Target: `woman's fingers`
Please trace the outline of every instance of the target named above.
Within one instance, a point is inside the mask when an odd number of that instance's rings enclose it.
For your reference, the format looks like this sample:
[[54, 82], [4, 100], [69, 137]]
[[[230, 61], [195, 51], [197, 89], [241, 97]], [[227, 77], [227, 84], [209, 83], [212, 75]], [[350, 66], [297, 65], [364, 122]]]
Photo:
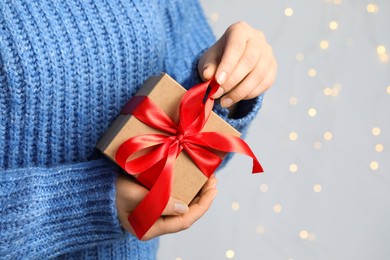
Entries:
[[[163, 216], [172, 215], [179, 215], [184, 214], [188, 212], [189, 208], [184, 202], [178, 200], [171, 197], [167, 205], [162, 214]], [[190, 205], [194, 204], [193, 203], [198, 201], [200, 197], [201, 196], [207, 191], [210, 189], [215, 189], [217, 181], [214, 174], [207, 180], [207, 181], [199, 193], [199, 196], [196, 196]]]
[[276, 62], [272, 62], [272, 63], [268, 72], [264, 79], [263, 79], [258, 87], [252, 90], [252, 92], [248, 94], [248, 96], [244, 99], [250, 99], [258, 96], [262, 93], [263, 93], [270, 88], [275, 81], [276, 77], [277, 71], [278, 66]]
[[[188, 206], [183, 202], [173, 198], [169, 199], [168, 203], [161, 216], [154, 224], [141, 240], [146, 240], [168, 233], [178, 232], [189, 227], [207, 211], [211, 204], [216, 194], [216, 179], [213, 174], [206, 183], [192, 203]], [[117, 204], [118, 216], [123, 228], [133, 234], [135, 233], [128, 220], [128, 216], [136, 207], [139, 203], [147, 194], [148, 190], [131, 177], [119, 174], [117, 178]]]
[[[237, 102], [244, 99], [250, 99], [255, 97], [266, 91], [270, 87], [274, 81], [276, 76], [277, 66], [276, 62], [270, 58], [266, 58], [261, 60], [249, 74], [240, 82], [235, 85], [221, 100], [221, 106], [228, 107]], [[270, 51], [266, 52], [270, 54]]]
[[239, 22], [230, 26], [226, 31], [222, 38], [224, 43], [223, 49], [223, 55], [221, 56], [221, 60], [219, 64], [215, 75], [217, 82], [222, 86], [230, 76], [236, 67], [239, 61], [245, 52], [248, 39], [248, 31], [250, 27], [244, 22]]
[[120, 204], [120, 208], [129, 211], [133, 210], [139, 203], [147, 194], [148, 190], [137, 182], [134, 177], [119, 173], [117, 176], [116, 187], [116, 198], [117, 208]]
[[[216, 186], [217, 180], [213, 174], [208, 180], [199, 193], [191, 203], [186, 213], [181, 215], [168, 215], [160, 217], [145, 235], [141, 240], [147, 240], [152, 238], [158, 236], [169, 233], [173, 233], [181, 231], [187, 229], [195, 223], [200, 217], [204, 215], [211, 205], [217, 193]], [[173, 201], [175, 199], [170, 199]]]
[[214, 77], [216, 70], [221, 58], [221, 39], [220, 39], [201, 56], [198, 62], [198, 70], [201, 77], [203, 81], [206, 81], [211, 79]]
[[215, 77], [220, 86], [218, 90], [213, 96], [214, 99], [221, 98], [221, 105], [224, 107], [229, 107], [241, 100], [253, 98], [259, 95], [269, 88], [273, 83], [275, 79], [277, 68], [276, 61], [273, 55], [272, 48], [267, 42], [263, 33], [253, 28], [244, 22], [239, 22], [230, 26], [219, 40], [203, 54], [198, 63], [198, 70], [203, 80], [208, 80]]
[[163, 215], [176, 215], [185, 214], [188, 210], [188, 205], [183, 202], [175, 199], [171, 197], [169, 200], [167, 205], [162, 214]]
[[217, 190], [215, 189], [208, 189], [205, 193], [201, 195], [198, 202], [190, 206], [188, 212], [182, 215], [174, 216], [164, 216], [160, 217], [144, 236], [141, 240], [148, 240], [154, 237], [159, 236], [165, 234], [178, 232], [187, 229], [193, 225], [200, 217], [204, 215], [211, 205], [213, 200], [217, 194]]
[[[232, 71], [230, 73], [227, 79], [221, 86], [224, 90], [224, 93], [228, 93], [244, 79], [248, 75], [257, 67], [261, 60], [261, 50], [259, 47], [259, 43], [258, 39], [260, 36], [255, 37], [257, 38], [249, 38], [245, 46], [245, 50]], [[228, 52], [224, 54], [228, 60]], [[214, 96], [215, 99], [220, 97]]]

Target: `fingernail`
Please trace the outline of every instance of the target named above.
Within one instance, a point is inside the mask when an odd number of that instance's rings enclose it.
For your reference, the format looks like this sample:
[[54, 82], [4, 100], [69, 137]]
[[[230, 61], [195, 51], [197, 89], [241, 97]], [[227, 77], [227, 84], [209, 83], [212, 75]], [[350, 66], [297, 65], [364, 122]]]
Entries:
[[183, 214], [187, 212], [188, 210], [188, 206], [186, 204], [182, 203], [178, 202], [180, 203], [175, 203], [174, 208], [175, 212], [179, 214]]
[[223, 95], [224, 93], [224, 89], [221, 87], [220, 86], [214, 95], [213, 94], [213, 99], [217, 99]]
[[206, 72], [209, 67], [208, 65], [204, 67], [203, 72], [203, 76], [205, 76]]
[[230, 98], [227, 98], [223, 99], [221, 103], [222, 107], [229, 107], [233, 104], [233, 100]]
[[222, 73], [221, 71], [217, 77], [217, 80], [218, 84], [222, 85], [226, 80], [227, 74], [225, 71], [222, 71]]

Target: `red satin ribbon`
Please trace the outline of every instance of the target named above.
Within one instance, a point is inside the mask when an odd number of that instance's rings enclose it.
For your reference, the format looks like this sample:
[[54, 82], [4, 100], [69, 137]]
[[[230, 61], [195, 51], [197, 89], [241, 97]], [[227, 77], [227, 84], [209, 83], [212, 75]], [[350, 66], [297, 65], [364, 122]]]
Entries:
[[[213, 80], [195, 86], [185, 93], [181, 101], [180, 108], [179, 122], [177, 126], [152, 100], [145, 96], [136, 96], [127, 103], [121, 112], [123, 114], [131, 114], [145, 124], [162, 131], [167, 134], [145, 134], [132, 137], [120, 145], [116, 153], [115, 161], [130, 175], [138, 175], [137, 180], [151, 190], [130, 215], [128, 219], [140, 240], [161, 215], [167, 204], [172, 190], [173, 170], [174, 161], [183, 149], [189, 156], [206, 177], [210, 177], [223, 160], [212, 151], [218, 150], [224, 152], [238, 152], [253, 158], [253, 173], [262, 172], [262, 167], [248, 145], [240, 138], [215, 132], [200, 132], [207, 121], [213, 107], [214, 101], [211, 97], [217, 91], [219, 85]], [[145, 149], [149, 149], [147, 153], [134, 159], [128, 160], [133, 154]]]

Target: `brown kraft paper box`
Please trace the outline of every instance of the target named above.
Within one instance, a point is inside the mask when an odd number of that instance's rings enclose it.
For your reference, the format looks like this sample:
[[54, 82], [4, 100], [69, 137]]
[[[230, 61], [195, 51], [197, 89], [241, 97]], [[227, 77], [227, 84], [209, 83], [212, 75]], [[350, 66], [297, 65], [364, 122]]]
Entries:
[[[178, 122], [179, 114], [179, 106], [183, 95], [185, 94], [186, 90], [167, 74], [163, 73], [158, 76], [153, 76], [148, 79], [136, 94], [136, 96], [147, 96], [176, 123]], [[101, 138], [96, 146], [103, 154], [115, 162], [115, 154], [120, 145], [125, 141], [130, 138], [137, 135], [155, 133], [164, 133], [147, 125], [146, 125], [131, 115], [126, 115], [120, 114], [107, 131]], [[173, 185], [171, 196], [188, 204], [189, 204], [206, 182], [207, 178], [198, 168], [184, 150], [183, 150], [177, 158], [174, 164]], [[216, 114], [213, 111], [201, 132], [218, 132], [236, 136], [240, 136], [239, 132], [227, 123]], [[221, 152], [217, 154], [222, 158], [227, 154]]]

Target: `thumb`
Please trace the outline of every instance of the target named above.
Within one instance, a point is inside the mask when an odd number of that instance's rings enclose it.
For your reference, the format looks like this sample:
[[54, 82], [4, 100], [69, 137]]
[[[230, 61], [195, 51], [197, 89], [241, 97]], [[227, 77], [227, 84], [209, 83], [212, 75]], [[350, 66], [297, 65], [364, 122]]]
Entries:
[[189, 208], [188, 207], [184, 202], [178, 200], [171, 197], [168, 202], [162, 214], [163, 215], [179, 215], [183, 214], [187, 212]]
[[203, 81], [206, 81], [212, 79], [215, 75], [218, 65], [221, 59], [221, 52], [219, 47], [220, 43], [218, 42], [217, 42], [204, 53], [200, 58], [198, 64], [198, 71]]

